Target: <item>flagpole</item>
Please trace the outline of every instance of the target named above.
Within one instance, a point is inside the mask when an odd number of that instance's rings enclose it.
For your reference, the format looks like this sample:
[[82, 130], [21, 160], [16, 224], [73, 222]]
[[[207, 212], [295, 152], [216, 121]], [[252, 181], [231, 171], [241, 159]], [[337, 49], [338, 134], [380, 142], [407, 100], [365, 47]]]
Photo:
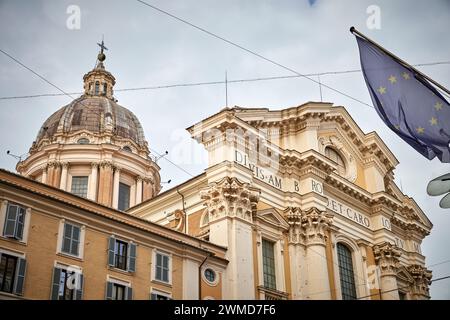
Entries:
[[350, 32], [359, 36], [378, 48], [379, 49], [383, 52], [399, 62], [399, 63], [408, 68], [412, 70], [416, 73], [423, 77], [448, 94], [450, 94], [450, 90], [447, 89], [443, 86], [432, 79], [415, 68], [403, 60], [392, 53], [375, 42], [363, 34], [361, 33], [352, 26], [350, 29]]

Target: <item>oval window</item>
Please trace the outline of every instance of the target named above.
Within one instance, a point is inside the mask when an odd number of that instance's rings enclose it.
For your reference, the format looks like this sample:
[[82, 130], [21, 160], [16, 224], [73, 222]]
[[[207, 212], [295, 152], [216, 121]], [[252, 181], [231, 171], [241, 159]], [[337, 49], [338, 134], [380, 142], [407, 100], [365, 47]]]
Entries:
[[128, 152], [132, 152], [131, 148], [127, 146], [125, 146], [124, 145], [123, 150]]
[[214, 283], [216, 279], [216, 275], [215, 271], [210, 268], [206, 268], [208, 269], [205, 269], [204, 274], [205, 277], [208, 282]]

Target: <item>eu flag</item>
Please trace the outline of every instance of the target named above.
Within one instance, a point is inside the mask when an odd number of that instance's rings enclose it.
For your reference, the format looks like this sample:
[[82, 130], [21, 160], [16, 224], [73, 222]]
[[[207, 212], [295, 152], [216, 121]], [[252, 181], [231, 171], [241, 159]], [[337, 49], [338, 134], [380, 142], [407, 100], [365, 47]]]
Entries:
[[450, 163], [450, 105], [442, 95], [431, 85], [429, 81], [419, 74], [410, 66], [400, 62], [369, 41], [355, 34], [359, 48], [362, 71], [374, 106], [378, 114], [387, 126], [421, 154], [430, 160], [437, 156], [441, 162]]

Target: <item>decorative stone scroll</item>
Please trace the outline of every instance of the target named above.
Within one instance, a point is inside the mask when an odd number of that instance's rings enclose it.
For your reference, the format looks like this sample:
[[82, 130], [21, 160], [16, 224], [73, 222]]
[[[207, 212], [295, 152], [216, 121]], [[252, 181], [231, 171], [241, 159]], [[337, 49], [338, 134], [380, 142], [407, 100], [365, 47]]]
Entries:
[[200, 191], [201, 198], [205, 201], [204, 205], [206, 206], [209, 214], [209, 221], [211, 222], [222, 217], [238, 217], [252, 222], [252, 214], [256, 212], [256, 208], [259, 198], [259, 190], [250, 186], [248, 183], [242, 183], [236, 178], [232, 178], [226, 177], [220, 181], [212, 183], [206, 188]]
[[299, 207], [288, 207], [284, 212], [289, 225], [290, 225], [289, 232], [289, 238], [288, 236], [289, 243], [297, 244], [298, 243], [306, 245], [310, 245], [314, 244], [325, 245], [327, 233], [333, 222], [332, 215], [327, 213], [326, 211], [321, 211], [316, 208], [312, 208], [306, 211], [302, 211]]
[[381, 272], [381, 275], [395, 275], [398, 267], [399, 267], [399, 258], [401, 253], [398, 247], [388, 242], [384, 242], [373, 247], [373, 251], [376, 262], [380, 268]]

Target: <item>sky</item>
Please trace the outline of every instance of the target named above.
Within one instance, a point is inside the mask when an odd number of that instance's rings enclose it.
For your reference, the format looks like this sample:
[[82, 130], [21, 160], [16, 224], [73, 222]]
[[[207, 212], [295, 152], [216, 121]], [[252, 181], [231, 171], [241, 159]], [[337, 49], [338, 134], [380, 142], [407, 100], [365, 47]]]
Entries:
[[[0, 48], [66, 92], [82, 92], [82, 76], [94, 67], [98, 50], [97, 44], [104, 37], [107, 48], [105, 66], [116, 78], [116, 89], [218, 81], [231, 80], [293, 75], [290, 72], [193, 28], [136, 1], [0, 0]], [[416, 1], [299, 0], [293, 1], [206, 1], [167, 1], [145, 0], [149, 3], [191, 22], [303, 74], [360, 69], [357, 43], [348, 30], [353, 26], [411, 64], [450, 61], [450, 43], [447, 38], [450, 27], [450, 0]], [[164, 188], [172, 187], [203, 171], [206, 167], [206, 152], [192, 140], [185, 129], [226, 106], [225, 85], [219, 84], [116, 92], [119, 103], [132, 111], [140, 120], [152, 152], [170, 151], [167, 158], [187, 171], [190, 175], [163, 159], [158, 160], [163, 181], [172, 180], [170, 185], [164, 183]], [[346, 108], [364, 132], [376, 131], [400, 161], [395, 171], [395, 181], [407, 195], [412, 196], [434, 224], [431, 234], [423, 241], [422, 250], [434, 278], [450, 275], [450, 263], [440, 263], [450, 260], [450, 210], [439, 209], [439, 198], [426, 195], [426, 186], [430, 180], [450, 171], [450, 165], [425, 159], [386, 127], [372, 108], [323, 87], [322, 100]], [[17, 155], [26, 154], [46, 118], [72, 100], [68, 95], [23, 99], [0, 99], [0, 167], [15, 171], [16, 159], [6, 154], [7, 149]], [[228, 83], [228, 106], [285, 108], [321, 100], [319, 85], [303, 78], [290, 78], [280, 80]], [[0, 97], [61, 93], [53, 87], [0, 53]], [[322, 75], [319, 81], [371, 105], [370, 97], [361, 72]], [[450, 63], [416, 67], [445, 87], [450, 88]], [[432, 299], [450, 299], [450, 279], [431, 284]], [[79, 8], [79, 25], [74, 15]]]

